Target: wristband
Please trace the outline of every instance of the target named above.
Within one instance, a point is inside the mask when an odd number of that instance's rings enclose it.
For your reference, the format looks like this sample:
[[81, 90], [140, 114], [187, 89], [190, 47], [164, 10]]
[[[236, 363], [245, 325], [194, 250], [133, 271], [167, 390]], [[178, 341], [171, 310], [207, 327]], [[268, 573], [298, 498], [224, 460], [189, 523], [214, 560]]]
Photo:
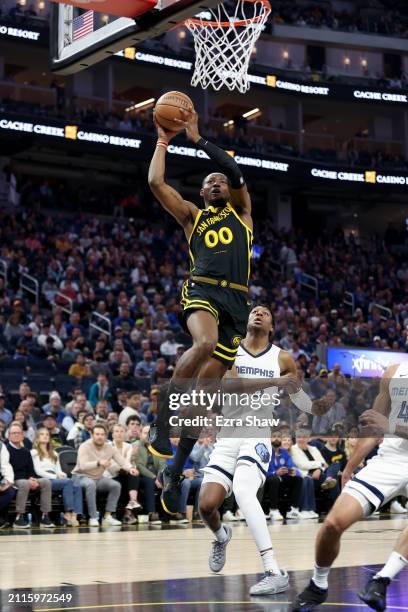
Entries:
[[156, 147], [158, 146], [162, 146], [167, 149], [168, 145], [168, 143], [164, 141], [157, 141], [156, 146]]

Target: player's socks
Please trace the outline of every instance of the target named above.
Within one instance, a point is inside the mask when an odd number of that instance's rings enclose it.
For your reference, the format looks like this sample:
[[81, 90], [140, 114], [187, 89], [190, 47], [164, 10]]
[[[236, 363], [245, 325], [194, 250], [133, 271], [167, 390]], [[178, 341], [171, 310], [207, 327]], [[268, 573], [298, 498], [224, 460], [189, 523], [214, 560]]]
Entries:
[[169, 468], [173, 476], [178, 476], [182, 473], [185, 464], [188, 458], [192, 451], [194, 446], [197, 441], [197, 438], [184, 437], [182, 433], [180, 438], [176, 453], [173, 462]]
[[272, 572], [276, 574], [280, 573], [280, 569], [276, 558], [273, 550], [274, 549], [270, 548], [260, 552], [261, 557], [265, 572]]
[[321, 567], [315, 564], [314, 571], [312, 579], [315, 585], [322, 589], [328, 589], [328, 576], [330, 572], [331, 567]]
[[395, 551], [393, 551], [384, 567], [373, 577], [376, 578], [388, 578], [391, 580], [395, 578], [404, 568], [408, 566], [408, 560], [400, 554]]
[[221, 543], [226, 541], [227, 540], [229, 536], [229, 532], [227, 532], [226, 527], [222, 524], [220, 528], [218, 530], [214, 531], [214, 534], [217, 540], [217, 541], [221, 542]]

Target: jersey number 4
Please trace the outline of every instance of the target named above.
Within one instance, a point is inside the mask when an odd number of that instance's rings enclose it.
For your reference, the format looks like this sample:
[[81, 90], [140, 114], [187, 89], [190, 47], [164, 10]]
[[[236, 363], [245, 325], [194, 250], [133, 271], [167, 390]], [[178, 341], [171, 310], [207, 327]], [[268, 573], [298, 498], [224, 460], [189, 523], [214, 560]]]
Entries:
[[206, 232], [204, 240], [207, 247], [210, 248], [214, 248], [220, 242], [225, 245], [230, 244], [233, 239], [233, 234], [230, 228], [226, 227], [222, 227], [217, 231], [211, 229]]
[[408, 405], [406, 401], [401, 402], [401, 406], [400, 410], [398, 414], [398, 419], [400, 419], [404, 421], [404, 423], [408, 423]]

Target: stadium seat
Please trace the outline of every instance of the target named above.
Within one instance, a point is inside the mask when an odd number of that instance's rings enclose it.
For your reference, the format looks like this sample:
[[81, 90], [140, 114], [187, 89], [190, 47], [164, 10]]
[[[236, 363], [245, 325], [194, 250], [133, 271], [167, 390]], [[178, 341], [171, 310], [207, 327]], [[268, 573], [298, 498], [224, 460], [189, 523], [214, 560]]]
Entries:
[[70, 477], [73, 470], [76, 464], [77, 458], [77, 451], [71, 448], [68, 450], [64, 450], [59, 453], [59, 458], [62, 470], [64, 472]]

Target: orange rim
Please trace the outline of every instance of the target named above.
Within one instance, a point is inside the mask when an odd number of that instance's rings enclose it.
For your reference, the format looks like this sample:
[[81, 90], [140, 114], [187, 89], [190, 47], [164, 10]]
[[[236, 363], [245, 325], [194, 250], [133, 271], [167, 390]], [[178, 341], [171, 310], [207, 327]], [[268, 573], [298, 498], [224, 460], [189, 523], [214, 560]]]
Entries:
[[238, 21], [234, 22], [225, 21], [221, 22], [213, 21], [208, 21], [195, 18], [190, 18], [184, 21], [183, 24], [186, 25], [187, 23], [192, 26], [211, 27], [211, 28], [222, 27], [240, 27], [245, 26], [252, 23], [256, 23], [263, 19], [266, 12], [270, 12], [272, 7], [269, 0], [243, 0], [246, 2], [250, 2], [254, 3], [258, 2], [262, 2], [263, 6], [263, 13], [255, 17], [248, 19]]

